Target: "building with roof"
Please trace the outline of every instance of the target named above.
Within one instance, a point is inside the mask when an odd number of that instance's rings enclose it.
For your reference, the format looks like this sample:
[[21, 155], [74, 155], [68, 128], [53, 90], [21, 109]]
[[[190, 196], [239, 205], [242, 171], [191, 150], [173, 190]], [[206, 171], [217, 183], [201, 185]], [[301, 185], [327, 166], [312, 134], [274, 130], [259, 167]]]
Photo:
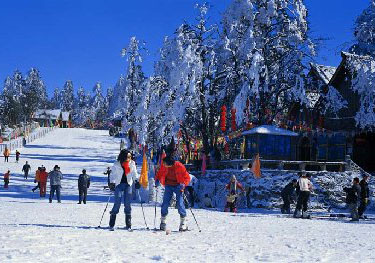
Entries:
[[71, 112], [65, 112], [59, 109], [38, 109], [33, 115], [33, 120], [39, 123], [41, 127], [47, 127], [58, 126], [62, 128], [71, 128], [72, 120]]

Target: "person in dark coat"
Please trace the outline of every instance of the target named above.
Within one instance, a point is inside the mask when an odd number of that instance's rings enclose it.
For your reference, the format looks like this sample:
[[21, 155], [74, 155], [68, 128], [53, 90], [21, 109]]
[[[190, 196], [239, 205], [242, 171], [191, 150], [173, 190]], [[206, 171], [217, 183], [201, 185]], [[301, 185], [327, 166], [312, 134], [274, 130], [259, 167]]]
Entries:
[[16, 158], [16, 163], [20, 162], [19, 161], [19, 159], [20, 153], [17, 149], [15, 154]]
[[55, 191], [56, 192], [58, 203], [61, 203], [61, 186], [62, 174], [58, 165], [55, 165], [53, 171], [52, 171], [48, 173], [48, 177], [50, 178], [50, 191], [49, 202], [52, 203], [52, 200], [54, 196]]
[[90, 176], [86, 174], [86, 170], [84, 168], [82, 171], [82, 174], [79, 175], [78, 182], [79, 196], [79, 200], [78, 204], [81, 204], [82, 200], [84, 204], [86, 204], [87, 192], [88, 187], [89, 189], [90, 183]]
[[28, 163], [27, 160], [25, 164], [22, 169], [22, 170], [24, 173], [24, 178], [26, 179], [28, 178], [28, 174], [31, 169], [31, 167]]
[[360, 199], [361, 195], [361, 188], [359, 185], [359, 178], [357, 177], [353, 179], [353, 183], [352, 187], [349, 188], [345, 187], [344, 190], [347, 193], [346, 202], [347, 203], [351, 213], [352, 221], [357, 221], [359, 220], [358, 207], [358, 203]]
[[290, 205], [292, 200], [295, 195], [295, 190], [297, 186], [297, 181], [298, 180], [294, 179], [292, 181], [285, 186], [281, 193], [281, 196], [283, 200], [283, 205], [281, 209], [282, 214], [290, 214]]
[[365, 174], [359, 184], [361, 188], [361, 194], [360, 205], [358, 209], [358, 214], [360, 218], [361, 218], [365, 217], [363, 215], [366, 210], [369, 200], [369, 189], [368, 185], [369, 175], [367, 174]]

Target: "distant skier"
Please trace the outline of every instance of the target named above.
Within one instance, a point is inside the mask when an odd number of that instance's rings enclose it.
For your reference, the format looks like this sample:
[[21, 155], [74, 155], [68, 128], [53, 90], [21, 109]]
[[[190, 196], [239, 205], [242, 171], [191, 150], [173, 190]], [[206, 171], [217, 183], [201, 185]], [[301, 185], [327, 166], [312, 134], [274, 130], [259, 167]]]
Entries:
[[31, 166], [27, 163], [29, 162], [27, 160], [24, 166], [23, 164], [22, 172], [24, 172], [24, 179], [28, 179], [28, 175], [30, 170], [31, 170]]
[[5, 160], [4, 158], [4, 162], [9, 162], [10, 150], [6, 147], [8, 146], [6, 146], [3, 153]]
[[79, 200], [78, 204], [81, 204], [82, 200], [84, 204], [86, 204], [87, 192], [88, 189], [90, 185], [90, 176], [86, 174], [86, 170], [84, 168], [82, 171], [82, 174], [79, 175], [78, 182], [79, 196]]
[[110, 185], [110, 177], [111, 171], [110, 167], [107, 167], [107, 171], [102, 174], [107, 175], [107, 184], [109, 188]]
[[[309, 216], [307, 213], [308, 203], [310, 195], [310, 191], [312, 190], [312, 184], [310, 181], [310, 175], [306, 175], [306, 173], [301, 173], [299, 178], [298, 181], [298, 186], [297, 191], [299, 190], [298, 198], [296, 208], [293, 217], [298, 218], [309, 218]], [[302, 208], [302, 212], [301, 214], [301, 210]]]
[[168, 207], [172, 198], [175, 192], [176, 198], [176, 203], [179, 215], [180, 215], [180, 222], [179, 231], [187, 231], [186, 218], [186, 212], [184, 204], [184, 190], [187, 185], [189, 185], [190, 180], [190, 176], [185, 167], [181, 162], [175, 161], [172, 155], [168, 155], [163, 159], [162, 164], [158, 170], [155, 179], [155, 186], [157, 187], [161, 184], [165, 186], [165, 188], [162, 205], [161, 206], [161, 217], [160, 230], [166, 231], [166, 218], [168, 214]]
[[239, 194], [238, 190], [240, 190], [243, 192], [245, 192], [245, 190], [241, 184], [242, 183], [238, 182], [235, 176], [236, 175], [232, 175], [229, 183], [225, 187], [229, 192], [227, 196], [227, 200], [226, 205], [224, 209], [224, 212], [232, 212], [236, 213], [237, 211], [237, 199]]
[[39, 166], [35, 173], [34, 183], [38, 183], [36, 184], [38, 185], [33, 188], [32, 189], [33, 192], [37, 189], [39, 188], [40, 190], [40, 173], [42, 170], [41, 166], [40, 168]]
[[358, 203], [360, 199], [361, 195], [361, 188], [359, 185], [359, 178], [357, 177], [353, 179], [353, 183], [352, 187], [349, 188], [345, 187], [344, 190], [345, 191], [347, 195], [346, 199], [346, 203], [347, 203], [350, 210], [352, 221], [357, 221], [359, 220], [358, 207]]
[[7, 189], [9, 184], [10, 178], [10, 170], [7, 170], [6, 174], [5, 172], [4, 175], [4, 180], [3, 178], [4, 182], [4, 188]]
[[41, 168], [41, 171], [39, 175], [40, 192], [40, 197], [45, 197], [46, 193], [46, 186], [47, 182], [48, 174], [46, 171], [46, 169], [43, 165]]
[[295, 190], [297, 186], [297, 180], [293, 178], [292, 182], [288, 183], [283, 189], [281, 193], [281, 196], [283, 200], [283, 205], [281, 209], [282, 214], [289, 214], [291, 213], [290, 208], [291, 200], [292, 202], [294, 195], [295, 197]]
[[131, 230], [131, 211], [132, 189], [132, 185], [135, 180], [135, 188], [138, 189], [141, 187], [138, 181], [139, 177], [135, 163], [132, 159], [132, 154], [127, 150], [122, 150], [112, 168], [112, 172], [110, 174], [110, 189], [115, 191], [114, 205], [110, 213], [110, 217], [109, 226], [112, 231], [115, 225], [116, 217], [120, 208], [122, 198], [124, 201], [124, 207], [125, 217], [126, 229]]
[[17, 149], [15, 154], [16, 162], [17, 164], [19, 161], [20, 153]]
[[364, 174], [362, 179], [359, 184], [361, 188], [361, 192], [360, 205], [358, 209], [358, 213], [360, 218], [365, 218], [364, 213], [366, 211], [369, 201], [369, 188], [368, 184], [369, 176], [368, 174]]
[[52, 203], [52, 200], [54, 196], [55, 191], [56, 192], [58, 203], [61, 203], [61, 184], [62, 174], [58, 165], [55, 165], [53, 171], [49, 172], [48, 176], [50, 179], [50, 190], [49, 203]]

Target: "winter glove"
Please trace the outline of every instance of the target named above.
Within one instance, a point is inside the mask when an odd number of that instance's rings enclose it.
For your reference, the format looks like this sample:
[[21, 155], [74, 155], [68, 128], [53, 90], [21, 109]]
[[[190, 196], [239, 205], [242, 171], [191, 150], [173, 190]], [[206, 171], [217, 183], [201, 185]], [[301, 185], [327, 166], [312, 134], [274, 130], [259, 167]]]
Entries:
[[180, 191], [183, 192], [184, 192], [185, 188], [185, 185], [183, 184], [178, 185], [180, 186]]
[[116, 190], [115, 189], [115, 184], [114, 183], [110, 183], [109, 185], [109, 189], [112, 191]]
[[155, 182], [155, 187], [159, 187], [160, 186], [160, 182], [161, 181], [157, 180]]
[[139, 182], [137, 181], [135, 181], [135, 189], [140, 189], [141, 186]]

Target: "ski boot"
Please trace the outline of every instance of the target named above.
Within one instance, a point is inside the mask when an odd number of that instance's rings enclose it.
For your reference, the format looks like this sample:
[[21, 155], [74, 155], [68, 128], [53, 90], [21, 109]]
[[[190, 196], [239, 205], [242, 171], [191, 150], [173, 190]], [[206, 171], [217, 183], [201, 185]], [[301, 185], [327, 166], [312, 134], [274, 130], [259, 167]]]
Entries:
[[186, 217], [180, 217], [180, 222], [179, 231], [184, 232], [182, 231], [187, 231], [188, 229], [186, 223]]
[[125, 229], [130, 231], [131, 229], [131, 215], [125, 215], [125, 225], [126, 223]]
[[114, 227], [116, 219], [116, 214], [111, 214], [110, 217], [109, 225], [109, 229], [110, 231], [114, 231]]
[[166, 217], [161, 216], [163, 217], [161, 217], [160, 230], [162, 231], [166, 231]]

